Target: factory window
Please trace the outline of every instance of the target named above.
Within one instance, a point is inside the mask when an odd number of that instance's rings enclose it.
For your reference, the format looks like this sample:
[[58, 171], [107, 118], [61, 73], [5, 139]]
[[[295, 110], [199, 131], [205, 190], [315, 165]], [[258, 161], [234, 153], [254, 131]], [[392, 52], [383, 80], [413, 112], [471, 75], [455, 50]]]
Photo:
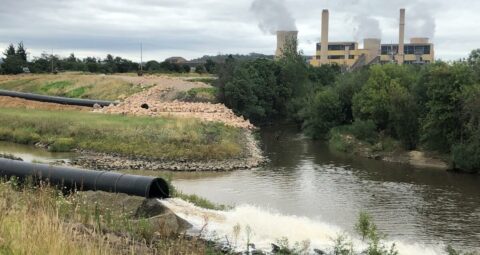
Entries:
[[320, 51], [321, 49], [321, 44], [319, 43], [317, 43], [316, 48], [317, 51]]
[[322, 57], [317, 55], [316, 58], [318, 60], [322, 59], [320, 58]]
[[404, 52], [404, 54], [415, 54], [415, 46], [411, 45], [405, 45]]
[[343, 55], [332, 55], [328, 56], [328, 59], [345, 59], [345, 56]]
[[398, 52], [398, 46], [396, 45], [382, 45], [381, 48], [381, 55], [396, 55]]
[[328, 48], [329, 51], [336, 51], [343, 50], [341, 51], [345, 50], [345, 45], [335, 44], [333, 45], [329, 45]]
[[421, 55], [426, 54], [426, 55], [430, 54], [430, 45], [417, 45], [415, 46], [414, 47], [414, 53], [417, 55]]
[[356, 57], [353, 55], [349, 55], [349, 59], [354, 59]]

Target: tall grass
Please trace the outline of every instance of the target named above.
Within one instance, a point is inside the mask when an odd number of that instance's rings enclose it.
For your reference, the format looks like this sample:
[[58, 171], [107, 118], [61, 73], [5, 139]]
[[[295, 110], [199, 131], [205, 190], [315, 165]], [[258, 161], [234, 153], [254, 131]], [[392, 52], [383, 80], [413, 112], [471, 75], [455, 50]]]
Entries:
[[81, 194], [75, 194], [64, 196], [54, 189], [47, 186], [34, 187], [28, 186], [19, 186], [15, 181], [5, 182], [0, 180], [0, 255], [21, 254], [77, 255], [104, 254], [200, 254], [217, 253], [202, 241], [192, 238], [186, 239], [180, 236], [162, 236], [162, 229], [158, 229], [146, 220], [132, 218], [131, 214], [125, 212], [121, 209], [112, 209], [93, 202]]
[[219, 123], [207, 122], [191, 119], [160, 117], [162, 118], [139, 117], [116, 115], [108, 115], [86, 112], [53, 111], [0, 108], [0, 140], [26, 144], [32, 144], [40, 142], [49, 145], [50, 150], [59, 151], [68, 151], [74, 148], [87, 150], [96, 152], [113, 153], [125, 156], [141, 156], [155, 159], [178, 160], [214, 160], [234, 158], [239, 156], [243, 153], [242, 136], [241, 130]]
[[46, 75], [15, 76], [4, 76], [0, 77], [0, 89], [10, 90], [35, 93], [47, 95], [62, 96], [76, 98], [86, 98], [95, 99], [114, 100], [123, 99], [132, 94], [142, 91], [144, 88], [117, 78], [107, 76], [95, 75], [66, 74], [54, 75]]

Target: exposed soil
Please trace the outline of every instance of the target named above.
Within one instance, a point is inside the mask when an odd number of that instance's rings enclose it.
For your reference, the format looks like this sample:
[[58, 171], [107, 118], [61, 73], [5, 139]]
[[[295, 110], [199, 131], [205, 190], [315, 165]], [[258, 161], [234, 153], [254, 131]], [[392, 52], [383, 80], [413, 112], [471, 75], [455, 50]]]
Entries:
[[[124, 101], [117, 105], [94, 110], [98, 112], [116, 114], [125, 114], [149, 116], [169, 116], [191, 118], [196, 118], [207, 121], [215, 121], [224, 123], [231, 126], [247, 129], [254, 129], [255, 127], [247, 120], [242, 117], [236, 116], [231, 109], [222, 104], [200, 103], [195, 103], [172, 101], [171, 100], [179, 91], [186, 90], [196, 87], [209, 87], [206, 84], [197, 82], [190, 82], [177, 78], [170, 78], [156, 77], [149, 80], [146, 76], [145, 80], [149, 82], [157, 81], [162, 83], [144, 91], [131, 96]], [[138, 77], [130, 77], [126, 76], [125, 79]]]
[[161, 94], [155, 93], [156, 96], [160, 96], [155, 98], [156, 100], [167, 101], [172, 101], [175, 97], [178, 92], [183, 91], [187, 91], [193, 88], [206, 87], [211, 87], [205, 83], [199, 82], [191, 82], [186, 80], [179, 77], [174, 77], [151, 75], [145, 75], [140, 77], [136, 76], [116, 75], [109, 76], [115, 78], [143, 87], [150, 87], [154, 86], [156, 92], [161, 91]]
[[88, 107], [76, 106], [65, 105], [52, 103], [40, 102], [11, 97], [0, 96], [0, 107], [19, 108], [31, 109], [54, 110], [72, 110], [85, 111], [89, 111], [93, 108]]

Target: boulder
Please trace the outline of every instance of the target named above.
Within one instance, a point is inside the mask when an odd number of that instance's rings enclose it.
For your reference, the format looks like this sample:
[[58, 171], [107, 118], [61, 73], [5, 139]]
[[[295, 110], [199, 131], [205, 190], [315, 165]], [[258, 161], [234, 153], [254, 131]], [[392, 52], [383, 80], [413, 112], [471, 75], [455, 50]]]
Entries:
[[159, 200], [155, 199], [145, 199], [137, 210], [135, 214], [135, 218], [146, 218], [143, 220], [147, 220], [153, 228], [157, 230], [161, 235], [166, 236], [179, 234], [183, 233], [187, 230], [193, 226], [185, 220], [179, 217], [172, 211], [168, 208], [163, 205]]

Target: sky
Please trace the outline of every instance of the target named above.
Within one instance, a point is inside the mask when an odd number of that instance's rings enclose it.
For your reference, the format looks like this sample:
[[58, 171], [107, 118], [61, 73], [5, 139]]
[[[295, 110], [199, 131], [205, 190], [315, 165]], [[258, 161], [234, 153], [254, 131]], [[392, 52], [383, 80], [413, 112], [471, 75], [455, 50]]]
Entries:
[[406, 28], [407, 40], [411, 37], [429, 37], [434, 44], [436, 57], [445, 60], [453, 60], [467, 56], [472, 49], [480, 48], [480, 33], [478, 32], [480, 1], [476, 0], [376, 0], [0, 0], [0, 48], [5, 49], [8, 44], [23, 41], [32, 58], [44, 52], [67, 56], [72, 52], [78, 57], [94, 56], [104, 58], [108, 53], [140, 61], [140, 43], [143, 44], [143, 60], [162, 60], [171, 56], [182, 56], [189, 59], [205, 55], [228, 54], [247, 54], [251, 52], [274, 54], [276, 44], [275, 29], [299, 29], [299, 48], [307, 55], [314, 55], [315, 43], [320, 40], [322, 9], [330, 9], [330, 41], [361, 41], [367, 37], [381, 37], [383, 43], [397, 42], [399, 9], [406, 8], [407, 15]]

